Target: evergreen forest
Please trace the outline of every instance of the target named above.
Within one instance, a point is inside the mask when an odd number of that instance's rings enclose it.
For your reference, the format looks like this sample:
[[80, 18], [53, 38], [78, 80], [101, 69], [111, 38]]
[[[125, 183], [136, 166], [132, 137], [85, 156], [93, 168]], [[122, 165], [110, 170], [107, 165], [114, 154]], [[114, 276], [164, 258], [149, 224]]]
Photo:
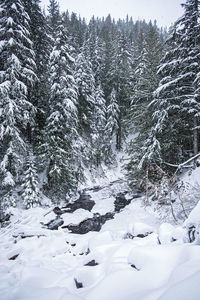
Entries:
[[123, 20], [113, 20], [110, 14], [104, 18], [93, 17], [88, 23], [75, 13], [61, 12], [57, 1], [50, 0], [47, 12], [42, 11], [39, 0], [1, 0], [0, 7], [0, 200], [2, 208], [21, 205], [25, 208], [29, 208], [42, 205], [42, 194], [53, 199], [62, 200], [76, 193], [80, 184], [85, 184], [85, 170], [98, 170], [102, 164], [111, 167], [117, 163], [117, 153], [125, 151], [129, 158], [123, 163], [129, 185], [133, 188], [138, 184], [143, 191], [146, 177], [150, 183], [161, 182], [163, 177], [169, 176], [175, 171], [174, 167], [178, 166], [192, 157], [198, 156], [200, 144], [199, 138], [200, 124], [200, 29], [199, 0], [185, 0], [184, 13], [169, 29], [158, 27], [156, 21], [147, 22], [142, 20], [134, 21], [129, 15]]

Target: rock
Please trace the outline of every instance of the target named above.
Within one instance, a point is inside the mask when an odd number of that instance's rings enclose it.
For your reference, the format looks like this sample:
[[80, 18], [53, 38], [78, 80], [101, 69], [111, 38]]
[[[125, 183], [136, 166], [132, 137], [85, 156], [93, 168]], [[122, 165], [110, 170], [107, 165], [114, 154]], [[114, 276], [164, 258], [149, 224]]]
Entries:
[[74, 278], [75, 284], [77, 288], [77, 289], [82, 288], [83, 288], [83, 284], [80, 282], [78, 282], [76, 278]]
[[97, 213], [95, 214], [94, 214], [93, 218], [90, 218], [81, 222], [80, 224], [76, 225], [71, 224], [66, 226], [61, 227], [64, 228], [68, 228], [72, 233], [81, 234], [85, 234], [91, 231], [100, 231], [100, 230], [102, 226], [107, 220], [112, 219], [113, 219], [114, 213], [108, 213], [102, 216]]
[[18, 254], [14, 255], [13, 256], [8, 259], [10, 260], [14, 260], [20, 255]]
[[67, 211], [62, 210], [58, 207], [55, 207], [53, 210], [53, 212], [57, 215], [61, 215]]
[[124, 193], [118, 193], [116, 197], [116, 199], [114, 203], [115, 207], [115, 211], [118, 212], [127, 205], [130, 204], [131, 200], [127, 200]]
[[53, 230], [57, 230], [58, 228], [59, 227], [64, 224], [63, 218], [62, 220], [60, 217], [55, 218], [57, 219], [52, 220], [48, 223], [45, 225], [49, 228], [47, 229]]
[[85, 266], [95, 266], [99, 264], [94, 260], [91, 261], [84, 265]]
[[137, 270], [138, 271], [140, 270], [133, 264], [131, 264], [131, 267]]
[[72, 203], [67, 204], [64, 208], [64, 211], [62, 208], [62, 210], [56, 207], [54, 213], [58, 214], [56, 215], [61, 215], [63, 213], [67, 213], [65, 212], [72, 213], [76, 210], [81, 208], [86, 210], [91, 211], [95, 204], [96, 203], [92, 200], [90, 200], [91, 196], [88, 194], [83, 193], [83, 194], [80, 195], [79, 199]]

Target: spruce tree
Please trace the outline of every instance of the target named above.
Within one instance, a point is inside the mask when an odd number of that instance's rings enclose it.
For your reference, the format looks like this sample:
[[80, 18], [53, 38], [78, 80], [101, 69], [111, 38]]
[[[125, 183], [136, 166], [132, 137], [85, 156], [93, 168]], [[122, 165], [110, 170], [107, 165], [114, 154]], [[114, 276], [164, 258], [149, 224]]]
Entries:
[[1, 142], [0, 151], [0, 164], [1, 180], [3, 187], [12, 188], [19, 180], [19, 176], [23, 166], [23, 161], [22, 157], [26, 151], [27, 145], [28, 132], [29, 124], [34, 124], [35, 108], [31, 102], [30, 96], [30, 90], [34, 84], [36, 78], [35, 71], [35, 60], [34, 52], [32, 48], [32, 42], [30, 39], [30, 28], [29, 23], [30, 19], [24, 8], [23, 4], [21, 0], [4, 0], [1, 5], [0, 18], [0, 45], [1, 43], [0, 52], [0, 124], [0, 138]]
[[[197, 154], [198, 150], [198, 130], [200, 107], [198, 88], [199, 60], [199, 46], [200, 42], [199, 35], [200, 28], [199, 21], [199, 1], [192, 0], [188, 0], [184, 6], [185, 12], [183, 16], [175, 24], [170, 39], [169, 49], [159, 69], [161, 77], [160, 85], [155, 92], [155, 98], [152, 104], [154, 111], [154, 135], [160, 143], [161, 149], [161, 155], [162, 161], [178, 164], [187, 159], [189, 153]], [[193, 130], [193, 136], [191, 133]]]
[[116, 149], [121, 151], [122, 147], [123, 141], [126, 135], [126, 131], [124, 125], [124, 120], [127, 114], [128, 108], [130, 104], [131, 100], [131, 57], [130, 48], [125, 35], [118, 33], [117, 40], [116, 38], [115, 45], [114, 56], [112, 60], [112, 66], [110, 72], [110, 77], [112, 81], [112, 86], [116, 92], [116, 97], [119, 108], [118, 127], [116, 137]]
[[47, 106], [48, 108], [49, 90], [49, 70], [48, 66], [49, 58], [51, 47], [51, 38], [49, 34], [50, 29], [47, 23], [47, 21], [41, 10], [40, 5], [40, 0], [23, 0], [24, 5], [27, 12], [30, 18], [30, 31], [31, 39], [33, 43], [33, 47], [35, 54], [36, 71], [37, 79], [30, 93], [30, 97], [33, 104], [37, 107], [36, 122], [34, 129], [34, 137], [32, 142], [37, 143], [41, 138], [41, 131], [44, 127], [46, 117], [48, 113]]
[[50, 114], [47, 120], [46, 126], [45, 128], [46, 142], [43, 146], [44, 154], [48, 160], [48, 167], [47, 171], [48, 181], [48, 187], [53, 190], [59, 193], [65, 192], [69, 192], [76, 188], [75, 166], [74, 157], [75, 156], [74, 149], [74, 144], [77, 138], [77, 93], [75, 81], [73, 76], [72, 67], [74, 60], [70, 55], [70, 51], [68, 42], [68, 38], [66, 30], [62, 24], [59, 24], [57, 31], [57, 36], [53, 50], [50, 56], [50, 82], [51, 86], [50, 109]]
[[112, 139], [115, 134], [116, 136], [116, 134], [118, 127], [118, 121], [119, 107], [116, 98], [116, 93], [115, 89], [113, 89], [110, 96], [110, 104], [108, 105], [107, 112], [107, 120], [106, 129], [109, 136]]
[[52, 42], [56, 39], [57, 29], [58, 26], [60, 21], [61, 17], [60, 18], [59, 6], [58, 2], [54, 0], [50, 0], [49, 2], [48, 11], [48, 18], [47, 18], [50, 29], [50, 34], [52, 38], [53, 41]]
[[92, 132], [92, 114], [94, 107], [95, 99], [94, 101], [95, 84], [95, 80], [94, 75], [92, 70], [92, 66], [87, 55], [88, 51], [86, 43], [84, 43], [82, 50], [82, 51], [77, 57], [75, 64], [75, 77], [78, 89], [78, 112], [80, 128], [81, 131], [86, 133], [87, 134]]
[[100, 165], [104, 160], [105, 162], [104, 156], [106, 145], [105, 131], [106, 121], [106, 102], [103, 91], [100, 84], [96, 87], [95, 94], [95, 102], [93, 115], [92, 146], [94, 154], [94, 161], [96, 166]]
[[34, 207], [41, 205], [41, 203], [39, 197], [40, 196], [38, 182], [38, 178], [36, 164], [35, 159], [34, 157], [31, 149], [29, 149], [26, 160], [24, 173], [23, 175], [22, 190], [22, 194], [23, 206], [28, 209]]
[[133, 93], [130, 111], [128, 115], [128, 121], [131, 134], [134, 134], [134, 139], [130, 143], [128, 148], [131, 158], [127, 168], [133, 167], [135, 171], [130, 174], [131, 177], [137, 175], [144, 176], [143, 175], [152, 163], [153, 156], [152, 155], [152, 151], [158, 154], [157, 152], [159, 148], [159, 143], [154, 139], [152, 130], [153, 122], [152, 117], [153, 111], [151, 107], [149, 106], [153, 99], [153, 91], [157, 88], [159, 81], [159, 74], [157, 74], [157, 69], [159, 65], [162, 53], [162, 44], [158, 32], [150, 22], [148, 31], [143, 41], [143, 49], [137, 63], [135, 70], [134, 79]]

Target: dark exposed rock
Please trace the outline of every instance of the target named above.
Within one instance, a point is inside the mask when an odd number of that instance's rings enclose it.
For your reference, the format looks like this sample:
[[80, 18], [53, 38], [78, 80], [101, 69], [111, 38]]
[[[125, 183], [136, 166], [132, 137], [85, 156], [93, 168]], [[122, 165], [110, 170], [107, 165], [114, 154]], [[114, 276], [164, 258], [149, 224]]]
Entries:
[[88, 194], [83, 193], [83, 194], [80, 195], [79, 199], [72, 203], [67, 204], [64, 208], [60, 209], [56, 207], [54, 212], [58, 215], [60, 215], [67, 212], [70, 213], [74, 212], [76, 210], [81, 208], [86, 210], [91, 211], [95, 203], [93, 200], [90, 200], [91, 196]]
[[8, 259], [10, 260], [14, 260], [20, 255], [18, 254], [14, 255], [13, 256]]
[[115, 207], [115, 211], [118, 212], [123, 208], [129, 204], [130, 204], [131, 200], [127, 200], [124, 193], [118, 193], [116, 197], [116, 199], [114, 203]]
[[66, 226], [61, 227], [63, 228], [67, 228], [73, 233], [79, 234], [83, 234], [87, 233], [91, 231], [100, 231], [100, 230], [102, 226], [107, 220], [112, 219], [113, 219], [114, 215], [114, 213], [108, 213], [104, 215], [102, 215], [102, 216], [98, 214], [94, 214], [93, 218], [90, 218], [81, 222], [80, 224], [76, 225], [71, 224]]
[[131, 264], [131, 267], [137, 270], [138, 271], [140, 270], [133, 264]]
[[76, 278], [74, 278], [75, 284], [77, 288], [77, 289], [82, 288], [83, 288], [83, 284], [80, 282], [78, 282]]
[[142, 234], [138, 234], [137, 237], [141, 238], [145, 238], [146, 237], [153, 232], [147, 232], [149, 233]]
[[66, 205], [66, 206], [62, 208], [56, 207], [53, 210], [53, 212], [58, 216], [60, 216], [65, 213], [72, 213], [78, 209], [84, 209], [90, 211], [91, 211], [95, 204], [96, 203], [92, 200], [90, 200], [91, 198], [92, 197], [88, 194], [82, 193], [79, 198], [79, 199], [74, 202], [75, 203], [70, 203]]
[[52, 220], [48, 223], [45, 225], [49, 228], [47, 229], [53, 230], [57, 230], [58, 228], [59, 227], [64, 224], [63, 218], [62, 220], [60, 217], [55, 218], [57, 219]]
[[53, 210], [54, 213], [59, 216], [67, 212], [66, 210], [63, 210], [58, 207], [55, 207]]
[[95, 266], [99, 264], [94, 260], [91, 261], [84, 265], [87, 266]]

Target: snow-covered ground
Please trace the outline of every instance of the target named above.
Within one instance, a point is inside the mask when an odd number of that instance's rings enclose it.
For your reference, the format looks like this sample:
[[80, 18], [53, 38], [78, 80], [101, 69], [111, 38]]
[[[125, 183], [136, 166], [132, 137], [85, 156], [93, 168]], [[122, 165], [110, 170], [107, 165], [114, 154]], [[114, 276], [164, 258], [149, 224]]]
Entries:
[[[13, 209], [10, 226], [0, 229], [0, 300], [9, 300], [108, 300], [112, 299], [119, 300], [196, 300], [200, 299], [200, 246], [196, 242], [189, 244], [185, 226], [179, 225], [172, 225], [168, 223], [161, 223], [159, 216], [151, 206], [144, 207], [142, 199], [135, 199], [121, 212], [115, 215], [114, 219], [106, 222], [100, 232], [91, 232], [81, 235], [71, 233], [66, 229], [60, 228], [54, 231], [46, 229], [41, 223], [46, 223], [55, 218], [54, 212], [47, 213], [51, 209], [37, 208], [27, 210]], [[82, 220], [92, 217], [93, 213], [98, 212], [102, 214], [114, 210], [115, 194], [128, 189], [119, 170], [112, 171], [106, 171], [107, 177], [88, 183], [88, 189], [90, 184], [103, 186], [102, 189], [89, 192], [96, 203], [91, 212], [80, 209], [71, 214], [66, 212], [63, 216], [64, 224], [79, 224]], [[198, 224], [199, 208], [195, 209], [188, 219], [191, 225], [194, 219]], [[93, 266], [87, 265], [89, 262], [93, 262]], [[135, 237], [138, 235], [146, 237]], [[189, 224], [186, 220], [185, 225]]]

